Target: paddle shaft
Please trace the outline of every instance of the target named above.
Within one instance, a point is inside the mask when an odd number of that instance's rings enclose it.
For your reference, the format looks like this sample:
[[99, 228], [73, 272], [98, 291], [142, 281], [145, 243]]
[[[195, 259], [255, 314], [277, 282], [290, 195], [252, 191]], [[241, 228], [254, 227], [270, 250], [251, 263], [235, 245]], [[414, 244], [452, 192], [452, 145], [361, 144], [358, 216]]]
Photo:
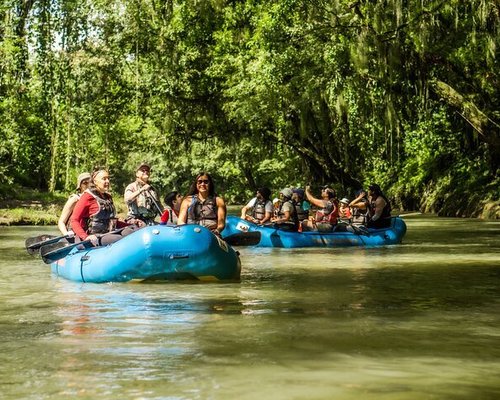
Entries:
[[163, 212], [160, 206], [156, 200], [155, 196], [151, 193], [151, 190], [147, 190], [146, 192], [147, 194], [150, 198], [158, 211], [160, 216], [164, 213]]
[[[91, 242], [90, 238], [85, 240], [77, 243], [70, 244], [54, 250], [44, 251], [43, 246], [41, 249], [41, 254], [43, 261], [47, 264], [58, 260], [65, 257], [69, 254], [72, 249], [80, 245], [84, 245]], [[125, 228], [120, 228], [118, 229], [98, 236], [101, 237], [111, 234], [115, 234], [120, 232]]]

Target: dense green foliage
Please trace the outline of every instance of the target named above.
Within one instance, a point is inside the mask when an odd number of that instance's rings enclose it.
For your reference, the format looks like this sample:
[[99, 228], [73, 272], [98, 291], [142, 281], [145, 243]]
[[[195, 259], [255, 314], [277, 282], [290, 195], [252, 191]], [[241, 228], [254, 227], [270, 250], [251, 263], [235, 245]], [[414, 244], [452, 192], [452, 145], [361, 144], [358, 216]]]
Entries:
[[230, 201], [244, 201], [257, 186], [267, 185], [276, 190], [285, 185], [302, 185], [307, 182], [333, 183], [342, 194], [351, 196], [356, 188], [377, 180], [401, 208], [440, 212], [444, 215], [491, 215], [499, 217], [500, 181], [500, 68], [498, 54], [500, 31], [500, 6], [496, 0], [447, 1], [245, 0], [131, 0], [1, 0], [0, 69], [0, 179], [43, 190], [72, 190], [77, 173], [97, 165], [107, 165], [113, 174], [115, 190], [119, 192], [132, 177], [135, 164], [146, 159], [154, 165], [154, 178], [163, 193], [174, 188], [185, 190], [196, 171], [207, 170], [215, 176], [218, 190]]

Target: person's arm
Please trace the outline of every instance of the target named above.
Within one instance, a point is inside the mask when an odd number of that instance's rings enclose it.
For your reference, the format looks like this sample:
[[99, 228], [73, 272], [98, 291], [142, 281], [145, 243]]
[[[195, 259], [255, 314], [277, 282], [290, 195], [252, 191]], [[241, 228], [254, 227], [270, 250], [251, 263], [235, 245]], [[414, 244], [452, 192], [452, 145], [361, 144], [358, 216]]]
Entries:
[[375, 201], [375, 207], [374, 214], [371, 218], [372, 221], [374, 221], [378, 220], [381, 216], [384, 208], [387, 203], [386, 202], [380, 195]]
[[226, 215], [227, 211], [226, 207], [225, 202], [221, 197], [217, 196], [216, 203], [217, 201], [217, 214], [218, 218], [217, 225], [217, 231], [220, 233], [224, 230], [226, 221]]
[[[148, 184], [144, 184], [139, 190], [133, 191], [131, 186], [130, 185], [126, 188], [125, 192], [124, 197], [125, 202], [128, 203], [135, 201], [136, 198], [142, 193], [151, 189], [151, 186]], [[156, 200], [156, 195], [155, 198]]]
[[241, 214], [240, 218], [243, 219], [248, 220], [253, 222], [254, 220], [254, 218], [246, 214], [254, 205], [256, 200], [256, 198], [252, 198], [241, 210]]
[[271, 220], [272, 214], [271, 212], [267, 211], [265, 212], [265, 216], [261, 221], [257, 222], [261, 225], [264, 224], [269, 221]]
[[324, 200], [315, 198], [311, 193], [310, 191], [310, 187], [308, 186], [306, 186], [305, 190], [305, 194], [308, 201], [312, 204], [318, 207], [324, 207]]
[[245, 206], [241, 209], [241, 214], [240, 218], [242, 219], [246, 219], [247, 215], [246, 214], [248, 210], [248, 208], [249, 207]]
[[86, 193], [84, 193], [77, 202], [74, 207], [73, 212], [71, 216], [71, 227], [73, 231], [81, 240], [85, 240], [88, 235], [84, 228], [85, 224], [85, 220], [89, 217], [90, 201], [94, 199]]
[[278, 217], [274, 219], [273, 218], [273, 222], [280, 223], [286, 222], [291, 220], [291, 211], [289, 210], [282, 209], [283, 213], [283, 217]]
[[271, 220], [273, 213], [273, 206], [271, 202], [269, 201], [267, 201], [265, 205], [265, 214], [264, 218], [260, 221], [258, 223], [262, 225]]
[[357, 198], [356, 198], [352, 201], [349, 204], [350, 207], [354, 207], [364, 210], [367, 208], [367, 202], [362, 200], [366, 195], [366, 193], [365, 192], [361, 192], [358, 196]]
[[177, 225], [183, 225], [187, 223], [187, 214], [189, 206], [192, 200], [192, 196], [188, 196], [182, 201], [179, 213]]
[[67, 224], [70, 219], [71, 216], [75, 206], [79, 198], [75, 195], [71, 195], [67, 201], [64, 206], [61, 214], [58, 221], [58, 227], [63, 236], [67, 236], [69, 232], [67, 228]]

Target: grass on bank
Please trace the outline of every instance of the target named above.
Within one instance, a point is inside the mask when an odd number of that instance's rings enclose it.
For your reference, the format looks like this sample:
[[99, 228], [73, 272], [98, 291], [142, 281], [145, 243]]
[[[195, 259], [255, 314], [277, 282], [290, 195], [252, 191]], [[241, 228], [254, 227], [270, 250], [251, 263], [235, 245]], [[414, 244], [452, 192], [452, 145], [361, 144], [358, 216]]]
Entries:
[[[42, 192], [25, 188], [15, 185], [0, 185], [0, 225], [53, 225], [57, 224], [58, 219], [64, 205], [70, 194], [58, 192], [52, 193]], [[114, 195], [114, 201], [118, 211], [119, 217], [123, 217], [126, 213], [126, 208], [123, 199], [119, 196]]]

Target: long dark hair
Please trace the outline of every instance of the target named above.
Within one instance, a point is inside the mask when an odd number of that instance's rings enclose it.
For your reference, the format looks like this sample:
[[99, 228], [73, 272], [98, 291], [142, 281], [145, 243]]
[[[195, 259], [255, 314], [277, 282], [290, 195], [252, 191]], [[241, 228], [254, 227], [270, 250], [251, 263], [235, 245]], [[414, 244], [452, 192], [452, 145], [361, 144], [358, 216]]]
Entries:
[[198, 194], [197, 184], [197, 180], [202, 176], [206, 176], [209, 182], [208, 190], [209, 194], [209, 196], [215, 196], [215, 186], [212, 178], [210, 174], [206, 172], [203, 171], [198, 173], [196, 177], [190, 186], [189, 190], [188, 191], [187, 196], [191, 196], [197, 194]]

